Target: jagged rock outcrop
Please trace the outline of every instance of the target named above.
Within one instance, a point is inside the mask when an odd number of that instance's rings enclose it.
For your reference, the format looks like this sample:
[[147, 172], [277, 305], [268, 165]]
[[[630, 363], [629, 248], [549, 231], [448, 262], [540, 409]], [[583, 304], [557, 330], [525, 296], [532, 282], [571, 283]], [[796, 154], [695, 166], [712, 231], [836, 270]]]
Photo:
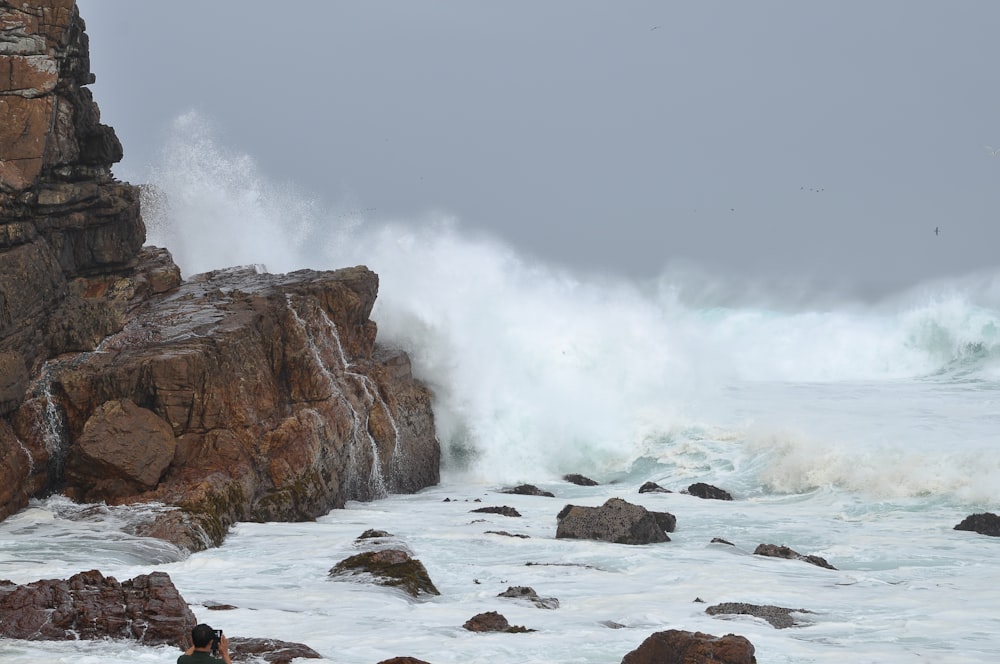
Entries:
[[136, 187], [115, 181], [109, 167], [122, 157], [113, 129], [100, 124], [98, 110], [85, 86], [92, 82], [84, 24], [73, 0], [36, 0], [13, 3], [0, 0], [0, 58], [7, 76], [0, 79], [0, 328], [0, 519], [25, 506], [29, 497], [60, 490], [76, 500], [119, 504], [154, 500], [180, 509], [164, 512], [141, 533], [164, 538], [192, 550], [220, 543], [229, 525], [236, 520], [297, 520], [313, 518], [349, 501], [416, 490], [438, 482], [439, 453], [428, 390], [413, 378], [406, 353], [376, 344], [376, 324], [369, 318], [378, 290], [378, 276], [363, 266], [323, 272], [305, 270], [285, 275], [260, 274], [250, 267], [221, 270], [184, 280], [167, 250], [141, 246], [146, 237]]
[[0, 637], [30, 640], [64, 640], [116, 638], [131, 639], [147, 645], [180, 644], [190, 640], [190, 630], [196, 623], [194, 615], [166, 573], [156, 572], [121, 582], [94, 570], [76, 574], [66, 580], [43, 580], [19, 586], [8, 581], [0, 582]]
[[704, 633], [672, 629], [652, 634], [635, 650], [625, 655], [621, 664], [756, 664], [755, 649], [751, 642], [742, 636], [731, 634], [720, 637]]
[[665, 525], [672, 531], [677, 520], [668, 513], [654, 513], [641, 506], [635, 505], [618, 498], [611, 498], [599, 507], [590, 507], [566, 505], [557, 516], [557, 538], [592, 539], [623, 544], [645, 544], [671, 541], [666, 534]]

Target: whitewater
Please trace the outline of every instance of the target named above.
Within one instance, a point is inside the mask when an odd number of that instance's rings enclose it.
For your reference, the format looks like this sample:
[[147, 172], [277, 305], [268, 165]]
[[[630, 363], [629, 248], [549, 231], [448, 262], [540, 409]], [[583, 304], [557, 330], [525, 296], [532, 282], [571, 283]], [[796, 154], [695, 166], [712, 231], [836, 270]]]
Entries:
[[[691, 269], [671, 268], [647, 283], [550, 266], [437, 212], [412, 220], [375, 219], [351, 205], [323, 207], [289, 185], [264, 178], [252, 158], [221, 148], [205, 120], [191, 113], [178, 119], [144, 198], [150, 244], [169, 247], [185, 275], [245, 263], [273, 272], [366, 265], [380, 275], [380, 293], [373, 313], [382, 343], [406, 349], [418, 377], [432, 387], [437, 428], [444, 455], [441, 484], [419, 493], [348, 505], [309, 523], [239, 523], [220, 548], [189, 555], [164, 542], [127, 535], [124, 528], [142, 509], [76, 505], [59, 495], [38, 501], [0, 524], [0, 577], [21, 584], [96, 569], [121, 580], [158, 570], [168, 573], [199, 619], [234, 636], [269, 637], [308, 644], [331, 663], [370, 664], [404, 654], [435, 663], [618, 662], [653, 632], [672, 629], [743, 635], [755, 645], [759, 663], [991, 662], [1000, 650], [1000, 539], [953, 529], [968, 514], [1000, 509], [1000, 270], [921, 284], [874, 300], [759, 286]], [[556, 515], [565, 504], [598, 506], [613, 496], [677, 516], [677, 527], [668, 543], [639, 546], [555, 539]], [[389, 531], [422, 561], [442, 595], [419, 600], [371, 585], [327, 578], [330, 567], [357, 551], [355, 539], [369, 527]], [[173, 662], [179, 651], [118, 641], [42, 643], [0, 639], [0, 661], [12, 664]], [[754, 617], [710, 617], [704, 608], [726, 601], [796, 608], [799, 626], [779, 630]], [[461, 628], [466, 619], [496, 610], [531, 634], [475, 634]], [[763, 542], [826, 558], [837, 570], [751, 554]], [[550, 610], [497, 596], [511, 586], [528, 586], [561, 604]], [[680, 492], [695, 481], [729, 490], [733, 502], [698, 499]], [[533, 483], [556, 498], [499, 493], [519, 483]], [[514, 506], [521, 518], [470, 512], [477, 507]], [[600, 482], [585, 488], [561, 479], [578, 472]], [[674, 493], [638, 493], [651, 480]]]

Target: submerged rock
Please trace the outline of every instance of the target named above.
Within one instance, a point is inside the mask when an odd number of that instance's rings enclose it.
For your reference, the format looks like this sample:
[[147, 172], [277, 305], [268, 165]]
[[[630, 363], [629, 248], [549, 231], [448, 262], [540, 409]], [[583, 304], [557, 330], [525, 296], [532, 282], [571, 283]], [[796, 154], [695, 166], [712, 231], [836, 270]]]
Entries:
[[490, 506], [476, 509], [469, 511], [473, 513], [484, 513], [497, 514], [509, 517], [521, 517], [521, 515], [515, 508], [508, 506]]
[[802, 555], [788, 547], [783, 545], [767, 544], [760, 544], [754, 551], [754, 555], [799, 560], [828, 569], [837, 570], [823, 558], [815, 555]]
[[505, 591], [499, 594], [498, 597], [517, 599], [529, 601], [538, 608], [549, 609], [555, 609], [559, 607], [559, 600], [556, 598], [541, 598], [532, 587], [518, 586], [515, 587], [510, 587]]
[[749, 615], [766, 620], [769, 624], [778, 629], [793, 627], [799, 624], [793, 617], [792, 613], [811, 613], [803, 609], [794, 609], [768, 605], [760, 605], [730, 602], [718, 604], [706, 608], [706, 613], [710, 615]]
[[531, 484], [524, 484], [509, 488], [501, 489], [500, 493], [523, 495], [527, 495], [549, 497], [554, 497], [553, 493], [541, 489]]

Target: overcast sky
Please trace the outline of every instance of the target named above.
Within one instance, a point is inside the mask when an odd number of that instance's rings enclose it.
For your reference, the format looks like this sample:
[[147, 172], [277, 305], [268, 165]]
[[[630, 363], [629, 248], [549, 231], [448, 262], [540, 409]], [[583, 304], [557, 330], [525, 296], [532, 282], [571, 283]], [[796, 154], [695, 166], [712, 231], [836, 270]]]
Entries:
[[712, 272], [761, 277], [847, 282], [875, 291], [999, 266], [1000, 162], [985, 146], [1000, 147], [1000, 3], [993, 0], [951, 2], [914, 0], [667, 2], [562, 0], [312, 1], [203, 0], [77, 0], [90, 34], [95, 99], [124, 144], [126, 159], [115, 174], [135, 182], [154, 161], [173, 118], [194, 109], [214, 123], [224, 147], [251, 155], [268, 177], [292, 182], [310, 195], [336, 204], [348, 199], [374, 219], [420, 219], [431, 211], [450, 211], [466, 229], [488, 231], [529, 255], [574, 268], [648, 278], [679, 262], [693, 262]]

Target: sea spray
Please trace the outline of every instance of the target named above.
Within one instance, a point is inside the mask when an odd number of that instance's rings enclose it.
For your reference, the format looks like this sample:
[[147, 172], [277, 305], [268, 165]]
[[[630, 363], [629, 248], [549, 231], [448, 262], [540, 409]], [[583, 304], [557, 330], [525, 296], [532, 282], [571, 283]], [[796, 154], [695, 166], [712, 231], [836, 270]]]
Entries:
[[[855, 447], [848, 441], [841, 474], [820, 472], [830, 466], [827, 452], [845, 438], [884, 448], [902, 444], [902, 466], [941, 461], [933, 433], [914, 431], [917, 446], [879, 439], [877, 423], [867, 429], [826, 416], [822, 401], [805, 404], [786, 397], [763, 408], [753, 395], [769, 394], [773, 385], [837, 386], [869, 385], [874, 394], [898, 381], [932, 379], [959, 366], [963, 380], [996, 380], [998, 311], [994, 279], [964, 290], [960, 284], [938, 284], [873, 303], [824, 299], [822, 308], [778, 293], [742, 292], [736, 284], [714, 290], [684, 281], [683, 275], [640, 284], [609, 276], [579, 274], [541, 264], [488, 237], [467, 232], [453, 217], [429, 214], [405, 223], [392, 219], [343, 220], [335, 208], [324, 214], [313, 201], [265, 182], [250, 159], [221, 150], [195, 116], [184, 116], [155, 176], [165, 199], [153, 238], [174, 235], [202, 238], [170, 247], [186, 274], [230, 264], [261, 263], [276, 271], [305, 267], [325, 269], [364, 263], [380, 275], [380, 291], [372, 316], [379, 326], [379, 341], [406, 349], [416, 376], [433, 388], [436, 428], [445, 454], [445, 470], [500, 482], [552, 479], [570, 471], [617, 477], [645, 458], [675, 468], [679, 459], [718, 458], [722, 448], [769, 487], [796, 487], [779, 478], [792, 475], [855, 485], [850, 468], [863, 468]], [[824, 440], [785, 473], [781, 439], [766, 433], [787, 426], [786, 415], [805, 439]], [[201, 231], [227, 236], [225, 254], [212, 255]], [[860, 406], [884, 409], [882, 395]], [[914, 410], [925, 407], [915, 396]]]

